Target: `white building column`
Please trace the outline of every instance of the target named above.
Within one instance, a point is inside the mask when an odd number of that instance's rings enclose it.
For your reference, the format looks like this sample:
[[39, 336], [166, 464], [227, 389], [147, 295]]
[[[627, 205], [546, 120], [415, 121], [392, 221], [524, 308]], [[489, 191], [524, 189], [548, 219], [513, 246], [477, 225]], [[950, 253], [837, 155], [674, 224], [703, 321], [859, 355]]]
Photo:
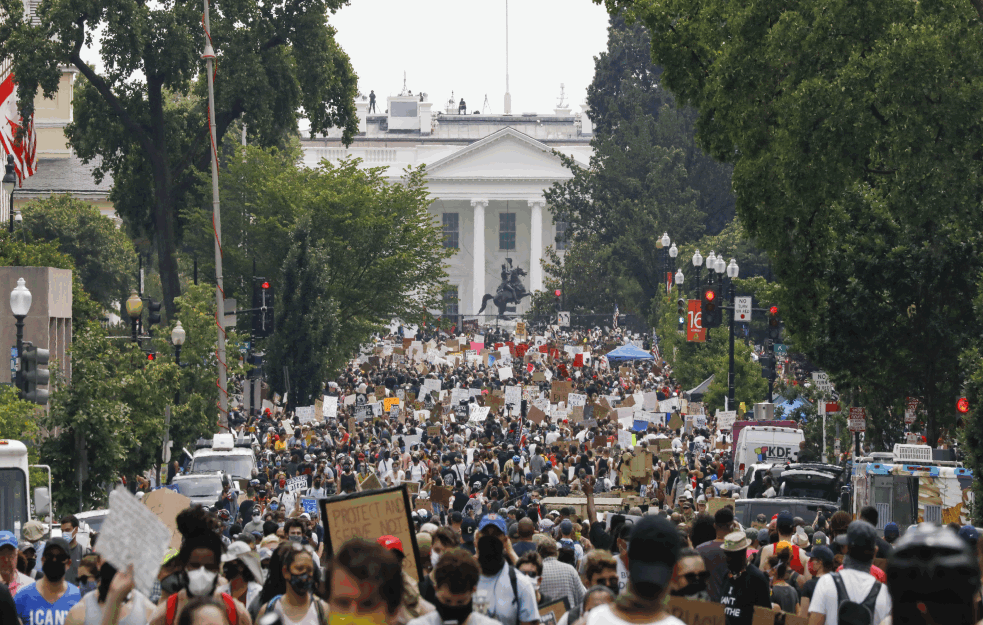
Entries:
[[470, 201], [474, 211], [472, 223], [473, 227], [473, 243], [472, 247], [473, 263], [473, 285], [472, 306], [468, 313], [476, 314], [481, 307], [482, 299], [486, 292], [485, 287], [485, 210], [489, 204], [487, 199], [474, 199]]
[[531, 293], [543, 289], [543, 272], [541, 261], [543, 254], [543, 210], [546, 201], [539, 199], [527, 200], [531, 209], [530, 250], [530, 282], [529, 289]]

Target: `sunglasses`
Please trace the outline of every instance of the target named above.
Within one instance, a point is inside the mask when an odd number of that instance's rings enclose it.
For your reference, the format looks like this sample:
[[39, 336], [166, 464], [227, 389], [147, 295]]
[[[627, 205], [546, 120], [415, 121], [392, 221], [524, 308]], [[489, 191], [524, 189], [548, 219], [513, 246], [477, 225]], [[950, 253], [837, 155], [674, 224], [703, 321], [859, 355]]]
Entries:
[[683, 577], [687, 580], [688, 583], [693, 583], [704, 582], [709, 579], [709, 572], [704, 571], [704, 572], [695, 573], [695, 572], [685, 574]]

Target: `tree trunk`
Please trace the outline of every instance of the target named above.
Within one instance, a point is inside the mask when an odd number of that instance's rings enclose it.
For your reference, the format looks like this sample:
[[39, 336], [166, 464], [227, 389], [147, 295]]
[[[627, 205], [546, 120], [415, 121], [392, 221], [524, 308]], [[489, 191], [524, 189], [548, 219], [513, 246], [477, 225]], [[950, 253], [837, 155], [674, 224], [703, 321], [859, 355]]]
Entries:
[[165, 154], [158, 153], [150, 155], [155, 184], [154, 215], [156, 245], [158, 254], [158, 264], [163, 293], [163, 302], [168, 319], [174, 319], [176, 314], [175, 298], [181, 295], [176, 253], [173, 215], [174, 211], [171, 190], [171, 177]]

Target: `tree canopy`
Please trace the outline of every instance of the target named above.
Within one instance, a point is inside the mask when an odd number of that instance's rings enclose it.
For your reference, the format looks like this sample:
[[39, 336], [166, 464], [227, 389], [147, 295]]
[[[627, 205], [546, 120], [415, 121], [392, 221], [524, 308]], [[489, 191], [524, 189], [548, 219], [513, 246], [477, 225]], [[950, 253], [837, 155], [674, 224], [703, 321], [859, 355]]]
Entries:
[[[0, 58], [11, 58], [19, 89], [19, 108], [25, 116], [33, 113], [35, 93], [54, 96], [63, 65], [75, 66], [83, 76], [74, 93], [74, 121], [65, 129], [72, 149], [86, 162], [97, 162], [96, 178], [112, 172], [114, 184], [109, 198], [132, 235], [149, 237], [155, 244], [167, 313], [173, 317], [180, 288], [176, 251], [184, 226], [180, 218], [183, 210], [205, 202], [198, 174], [209, 169], [206, 82], [201, 55], [205, 45], [201, 4], [167, 2], [149, 6], [141, 0], [42, 0], [32, 21], [25, 14], [21, 0], [0, 0], [0, 9], [7, 16], [0, 26]], [[347, 3], [343, 0], [275, 0], [258, 4], [219, 0], [211, 4], [211, 42], [217, 54], [215, 93], [217, 137], [222, 137], [234, 122], [245, 121], [251, 142], [275, 146], [296, 133], [299, 117], [309, 119], [312, 133], [324, 133], [331, 127], [342, 127], [345, 141], [350, 141], [357, 128], [354, 104], [356, 77], [328, 22], [330, 15]], [[81, 60], [82, 47], [91, 44], [98, 31], [100, 39], [101, 74]]]

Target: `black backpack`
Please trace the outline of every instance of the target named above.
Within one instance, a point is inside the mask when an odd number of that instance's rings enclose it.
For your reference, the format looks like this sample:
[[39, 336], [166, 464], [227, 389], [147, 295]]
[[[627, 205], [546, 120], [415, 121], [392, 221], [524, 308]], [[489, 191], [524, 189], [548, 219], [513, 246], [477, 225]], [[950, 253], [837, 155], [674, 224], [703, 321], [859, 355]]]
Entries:
[[838, 625], [878, 625], [873, 623], [877, 600], [881, 587], [881, 583], [875, 580], [869, 593], [862, 603], [853, 602], [849, 597], [840, 573], [831, 573], [837, 591], [838, 613]]

